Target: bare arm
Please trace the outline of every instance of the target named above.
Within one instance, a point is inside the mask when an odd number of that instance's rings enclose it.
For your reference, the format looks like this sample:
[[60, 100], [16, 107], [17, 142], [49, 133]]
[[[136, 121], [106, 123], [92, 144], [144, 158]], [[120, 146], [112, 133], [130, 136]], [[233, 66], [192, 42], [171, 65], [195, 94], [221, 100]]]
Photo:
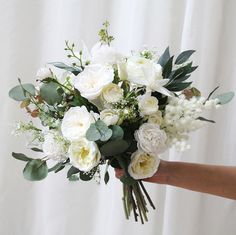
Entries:
[[[160, 164], [159, 169], [153, 177], [145, 179], [145, 181], [162, 184], [165, 184], [183, 188], [199, 192], [207, 193], [236, 200], [236, 167], [227, 166], [223, 166], [209, 165], [189, 163], [179, 162], [170, 162], [162, 160]], [[116, 176], [119, 177], [122, 175], [122, 171], [116, 171]]]

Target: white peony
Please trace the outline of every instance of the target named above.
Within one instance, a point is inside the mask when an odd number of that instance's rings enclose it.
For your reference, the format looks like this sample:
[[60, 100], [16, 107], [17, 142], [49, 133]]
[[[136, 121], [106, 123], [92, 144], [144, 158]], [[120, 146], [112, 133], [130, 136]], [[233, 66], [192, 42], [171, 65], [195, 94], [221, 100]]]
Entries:
[[52, 73], [50, 69], [45, 67], [44, 67], [42, 68], [41, 68], [37, 71], [36, 78], [40, 80], [42, 80], [49, 77], [52, 77]]
[[117, 52], [115, 48], [105, 44], [102, 44], [99, 42], [92, 47], [91, 52], [91, 63], [94, 64], [108, 64], [112, 65], [116, 64], [121, 60], [123, 56], [119, 53]]
[[146, 153], [142, 151], [138, 150], [131, 155], [131, 161], [128, 167], [128, 171], [131, 177], [137, 180], [140, 179], [148, 178], [153, 176], [157, 170], [160, 163], [160, 160], [158, 156], [156, 156]]
[[87, 172], [91, 170], [100, 163], [101, 155], [97, 146], [95, 142], [91, 141], [89, 141], [85, 138], [81, 138], [81, 139], [72, 142], [70, 146], [68, 151], [71, 164], [75, 167], [82, 171]]
[[94, 123], [96, 118], [94, 114], [93, 113], [89, 113], [86, 107], [82, 106], [83, 107], [73, 107], [71, 108], [66, 112], [62, 121], [61, 128], [62, 133], [65, 138], [71, 141], [73, 141], [85, 136], [86, 132], [92, 123]]
[[120, 101], [123, 97], [123, 89], [122, 89], [117, 85], [113, 83], [110, 84], [103, 88], [102, 94], [101, 95], [104, 100], [108, 103], [115, 103]]
[[154, 154], [159, 154], [164, 152], [167, 148], [166, 143], [167, 137], [165, 131], [161, 130], [159, 126], [159, 125], [152, 123], [145, 123], [140, 126], [139, 130], [135, 131], [135, 138], [138, 143], [138, 147], [141, 151], [142, 150], [147, 153]]
[[127, 66], [126, 66], [128, 78], [126, 79], [131, 82], [141, 86], [146, 86], [148, 90], [152, 91], [156, 91], [168, 96], [172, 96], [172, 94], [169, 90], [164, 87], [169, 81], [169, 79], [164, 79], [162, 75], [162, 69], [161, 65], [156, 63], [155, 61], [138, 56], [131, 56], [127, 61]]
[[42, 145], [42, 149], [44, 154], [49, 158], [56, 161], [63, 161], [67, 159], [67, 146], [63, 140], [58, 136], [51, 132], [48, 132], [44, 137], [44, 141]]
[[100, 119], [108, 126], [112, 125], [116, 125], [118, 123], [119, 119], [119, 114], [115, 111], [117, 110], [111, 109], [103, 109], [105, 110], [101, 111], [100, 115]]
[[138, 104], [141, 116], [149, 115], [153, 114], [157, 112], [159, 107], [158, 105], [158, 101], [156, 97], [149, 95], [151, 94], [146, 94], [144, 95], [138, 96]]
[[112, 82], [114, 78], [114, 72], [112, 67], [110, 66], [100, 65], [96, 64], [98, 65], [90, 65], [83, 70], [85, 71], [82, 72], [74, 78], [73, 84], [76, 89], [79, 90], [82, 96], [90, 100], [93, 100], [97, 98], [101, 93], [104, 87]]

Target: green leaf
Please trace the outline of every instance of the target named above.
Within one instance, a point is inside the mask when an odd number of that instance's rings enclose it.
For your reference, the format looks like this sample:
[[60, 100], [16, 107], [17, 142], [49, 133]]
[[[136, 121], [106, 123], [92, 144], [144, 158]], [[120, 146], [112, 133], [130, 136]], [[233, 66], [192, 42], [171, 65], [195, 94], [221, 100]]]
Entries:
[[99, 131], [94, 123], [92, 123], [86, 133], [86, 138], [90, 141], [96, 141], [100, 139], [101, 135]]
[[30, 161], [33, 159], [31, 158], [30, 158], [25, 155], [21, 153], [18, 153], [12, 152], [12, 155], [15, 159], [23, 161]]
[[78, 173], [81, 171], [79, 169], [73, 166], [70, 166], [72, 167], [68, 170], [67, 174], [67, 178], [68, 178], [73, 175]]
[[226, 92], [228, 93], [224, 93], [220, 95], [216, 95], [218, 96], [214, 97], [218, 99], [220, 104], [223, 105], [229, 102], [233, 99], [234, 95], [234, 92]]
[[18, 101], [23, 101], [27, 99], [31, 96], [35, 96], [35, 88], [33, 84], [23, 84], [16, 86], [12, 88], [9, 92], [9, 97], [10, 97], [15, 100]]
[[65, 165], [63, 165], [61, 166], [54, 171], [54, 173], [58, 173], [60, 171], [65, 168]]
[[69, 66], [61, 62], [52, 62], [48, 64], [51, 64], [60, 69], [61, 69], [71, 72], [75, 75], [77, 76], [81, 71], [82, 73], [82, 69], [81, 68]]
[[112, 130], [110, 129], [106, 129], [108, 130], [104, 132], [100, 132], [101, 134], [100, 140], [104, 142], [109, 140], [111, 138], [112, 134]]
[[40, 88], [40, 95], [43, 100], [50, 105], [60, 104], [63, 98], [61, 94], [59, 94], [58, 89], [59, 88], [58, 84], [57, 84], [52, 81], [51, 82], [42, 84], [42, 86]]
[[31, 148], [32, 151], [38, 152], [42, 152], [44, 151], [38, 148]]
[[184, 51], [176, 58], [175, 63], [176, 64], [181, 64], [187, 61], [190, 57], [195, 51], [196, 50], [188, 50]]
[[63, 167], [63, 162], [60, 162], [58, 163], [52, 167], [48, 169], [48, 172], [55, 171], [61, 168], [62, 165]]
[[124, 176], [120, 177], [120, 181], [125, 184], [128, 185], [133, 185], [137, 182], [131, 177], [126, 175], [122, 175]]
[[166, 64], [164, 65], [163, 70], [163, 76], [164, 78], [168, 78], [170, 76], [172, 69], [173, 57], [174, 56], [170, 57]]
[[46, 162], [47, 161], [43, 161], [40, 159], [34, 159], [30, 161], [26, 164], [26, 165], [23, 171], [24, 178], [31, 181], [39, 181], [45, 178], [47, 178], [46, 177], [48, 173], [48, 168]]
[[131, 144], [124, 140], [112, 140], [114, 141], [109, 141], [103, 145], [102, 146], [100, 149], [101, 152], [103, 156], [107, 157], [111, 156], [115, 156], [123, 153], [128, 149], [130, 145]]
[[176, 92], [181, 91], [189, 87], [192, 83], [193, 82], [187, 82], [183, 83], [179, 83], [171, 84], [166, 87], [168, 90]]
[[215, 89], [214, 87], [214, 90], [210, 92], [207, 98], [208, 101], [210, 98], [213, 94], [219, 87], [218, 85]]
[[110, 139], [113, 140], [115, 140], [122, 139], [124, 135], [124, 131], [123, 130], [120, 126], [116, 125], [114, 125], [110, 127], [112, 131], [112, 135]]
[[167, 47], [161, 57], [160, 58], [159, 57], [158, 64], [160, 64], [163, 68], [164, 66], [170, 58], [170, 56], [169, 47]]
[[104, 176], [104, 180], [105, 184], [107, 184], [110, 178], [108, 171], [107, 170]]
[[196, 119], [203, 121], [214, 123], [216, 122], [214, 120], [210, 120], [203, 117], [199, 117]]
[[71, 181], [78, 181], [79, 180], [79, 176], [77, 175], [72, 175], [68, 178], [70, 182]]
[[80, 179], [84, 181], [90, 181], [93, 177], [95, 172], [93, 173], [84, 172], [80, 172]]

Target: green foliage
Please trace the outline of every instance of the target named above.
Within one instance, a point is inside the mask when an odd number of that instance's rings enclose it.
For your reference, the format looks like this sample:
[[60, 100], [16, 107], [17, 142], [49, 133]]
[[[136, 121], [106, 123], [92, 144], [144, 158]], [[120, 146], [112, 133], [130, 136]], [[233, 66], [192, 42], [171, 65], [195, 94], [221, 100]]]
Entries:
[[62, 69], [68, 71], [72, 73], [76, 76], [81, 72], [82, 72], [82, 69], [78, 67], [75, 67], [69, 66], [61, 62], [52, 62], [48, 64], [51, 64], [60, 69]]
[[48, 169], [48, 172], [50, 172], [54, 171], [55, 172], [63, 166], [63, 162], [60, 162], [56, 164], [52, 167]]
[[13, 87], [9, 92], [9, 97], [10, 97], [15, 100], [18, 101], [23, 101], [29, 98], [31, 97], [29, 96], [35, 96], [35, 88], [33, 84], [20, 84], [20, 85]]
[[109, 181], [110, 177], [108, 172], [107, 170], [104, 176], [104, 181], [106, 185]]
[[120, 126], [116, 125], [114, 125], [110, 127], [112, 131], [112, 135], [110, 139], [113, 140], [117, 140], [122, 139], [124, 135], [124, 131], [123, 130]]
[[67, 173], [67, 178], [69, 178], [73, 175], [78, 173], [81, 171], [79, 169], [73, 166], [71, 166]]
[[110, 139], [112, 135], [112, 130], [108, 128], [106, 124], [101, 120], [99, 120], [92, 124], [91, 124], [89, 128], [86, 133], [86, 138], [91, 141], [96, 141], [100, 140], [104, 142]]
[[176, 92], [181, 91], [189, 87], [192, 83], [193, 82], [186, 82], [184, 83], [175, 83], [168, 86], [168, 90]]
[[12, 155], [15, 159], [23, 161], [29, 161], [33, 159], [31, 158], [30, 158], [25, 155], [21, 153], [18, 153], [12, 152]]
[[53, 106], [54, 105], [56, 104], [60, 104], [63, 98], [62, 94], [59, 91], [59, 85], [52, 81], [50, 81], [50, 82], [42, 84], [42, 86], [40, 88], [40, 95], [43, 100], [48, 104]]
[[210, 122], [211, 123], [215, 123], [215, 121], [214, 120], [210, 120], [203, 117], [199, 117], [196, 119], [203, 121]]
[[45, 178], [47, 178], [46, 177], [48, 173], [48, 168], [46, 163], [47, 162], [40, 159], [32, 159], [34, 160], [30, 160], [26, 165], [23, 171], [24, 178], [31, 181], [39, 181]]
[[69, 180], [70, 181], [78, 181], [80, 179], [78, 175], [72, 175], [68, 178]]
[[83, 181], [90, 181], [93, 177], [95, 173], [95, 171], [91, 172], [82, 172], [81, 170], [80, 175], [80, 179]]
[[30, 149], [33, 151], [38, 152], [42, 152], [44, 151], [38, 148], [34, 148], [36, 147]]
[[109, 141], [103, 145], [101, 146], [100, 151], [101, 152], [103, 156], [108, 157], [115, 156], [119, 155], [123, 153], [129, 148], [130, 144], [130, 143], [125, 140], [121, 139], [122, 140], [115, 140]]
[[132, 185], [131, 186], [135, 184], [136, 182], [133, 178], [128, 175], [122, 175], [124, 176], [120, 177], [120, 181], [124, 184], [128, 185]]
[[159, 63], [163, 68], [165, 66], [168, 61], [169, 61], [170, 57], [169, 47], [167, 47], [164, 52], [161, 56], [158, 61], [158, 65]]
[[98, 34], [100, 38], [100, 41], [103, 43], [110, 45], [110, 44], [114, 39], [114, 37], [108, 34], [108, 29], [109, 25], [110, 25], [108, 21], [105, 21], [103, 24], [104, 28], [101, 29]]
[[181, 64], [187, 61], [190, 57], [195, 51], [196, 50], [188, 50], [184, 51], [176, 58], [175, 63], [176, 64]]
[[164, 78], [168, 78], [170, 76], [172, 69], [173, 60], [174, 56], [172, 56], [172, 58], [171, 56], [163, 67], [163, 76]]
[[233, 99], [234, 95], [234, 92], [227, 92], [220, 95], [216, 95], [218, 96], [214, 97], [218, 99], [220, 104], [223, 105], [229, 102]]

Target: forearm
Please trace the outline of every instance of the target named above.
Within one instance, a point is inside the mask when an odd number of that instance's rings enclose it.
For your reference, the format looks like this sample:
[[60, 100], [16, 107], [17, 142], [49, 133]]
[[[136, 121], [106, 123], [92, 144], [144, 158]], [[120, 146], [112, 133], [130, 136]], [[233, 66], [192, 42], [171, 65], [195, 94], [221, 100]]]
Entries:
[[236, 167], [223, 166], [207, 165], [189, 163], [161, 161], [159, 169], [155, 175], [146, 181], [170, 185], [187, 189], [195, 191], [207, 193], [229, 198], [236, 200]]

